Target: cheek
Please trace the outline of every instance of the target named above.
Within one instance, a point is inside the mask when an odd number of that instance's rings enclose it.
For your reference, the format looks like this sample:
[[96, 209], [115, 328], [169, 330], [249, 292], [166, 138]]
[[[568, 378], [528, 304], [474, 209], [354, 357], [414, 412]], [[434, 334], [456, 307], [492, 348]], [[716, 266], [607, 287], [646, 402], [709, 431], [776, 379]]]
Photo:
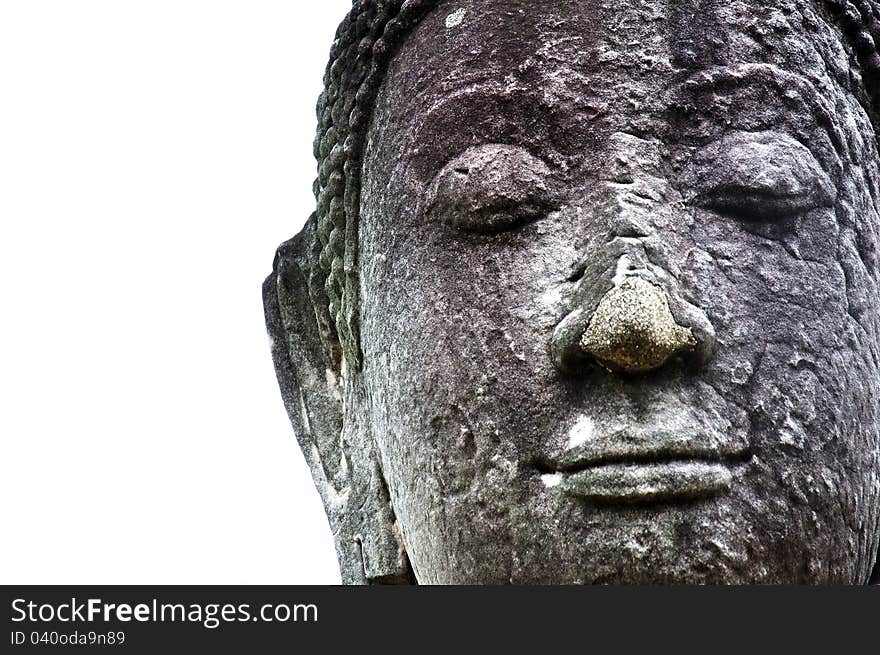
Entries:
[[[366, 361], [375, 372], [375, 384], [387, 384], [386, 395], [393, 394], [396, 402], [410, 408], [394, 420], [408, 424], [415, 447], [424, 447], [424, 441], [417, 436], [442, 424], [455, 436], [468, 431], [492, 434], [491, 419], [509, 412], [510, 404], [534, 396], [534, 386], [547, 384], [554, 371], [549, 349], [553, 329], [564, 314], [564, 304], [573, 284], [567, 279], [577, 255], [571, 239], [550, 225], [532, 224], [516, 232], [491, 236], [458, 234], [443, 226], [401, 240], [401, 247], [383, 254], [392, 263], [381, 276], [370, 270], [364, 273], [362, 327]], [[465, 419], [482, 424], [468, 427]], [[375, 256], [365, 252], [365, 260]], [[383, 378], [394, 383], [380, 383]]]
[[[848, 320], [847, 278], [838, 257], [837, 236], [832, 223], [822, 239], [823, 248], [813, 247], [814, 235], [793, 225], [789, 231], [778, 230], [773, 234], [762, 233], [760, 225], [754, 226], [705, 213], [695, 222], [694, 247], [687, 253], [683, 269], [682, 282], [695, 303], [705, 310], [719, 335], [716, 362], [724, 360], [725, 353], [761, 349], [768, 343], [787, 342], [806, 352], [819, 352], [836, 346]], [[816, 217], [809, 219], [827, 223], [828, 212], [816, 212]]]
[[[845, 442], [849, 433], [853, 444], [864, 440], [858, 435], [875, 429], [877, 331], [865, 319], [876, 314], [876, 296], [864, 297], [864, 290], [874, 286], [863, 281], [854, 290], [855, 270], [860, 278], [867, 279], [867, 269], [852, 251], [855, 241], [845, 230], [838, 231], [831, 212], [812, 212], [795, 231], [770, 237], [750, 232], [750, 227], [709, 218], [699, 222], [695, 235], [696, 244], [683, 267], [685, 283], [698, 304], [705, 309], [717, 331], [718, 347], [706, 377], [727, 398], [735, 399], [748, 411], [755, 450], [780, 456], [780, 466], [798, 469], [802, 453], [813, 453], [813, 457], [838, 458], [835, 442]], [[875, 310], [869, 313], [859, 309], [869, 303]]]
[[[559, 215], [510, 231], [491, 235], [463, 233], [444, 225], [411, 226], [405, 235], [385, 241], [381, 255], [364, 252], [365, 262], [378, 256], [387, 262], [383, 269], [368, 268], [362, 275], [364, 303], [363, 322], [365, 347], [376, 347], [379, 354], [393, 352], [402, 376], [425, 377], [448, 363], [454, 363], [447, 372], [456, 379], [477, 384], [485, 376], [505, 378], [525, 367], [532, 370], [550, 366], [549, 345], [553, 329], [563, 316], [574, 285], [569, 279], [579, 255], [572, 229], [561, 229], [566, 221]], [[476, 387], [449, 390], [472, 393]]]
[[[362, 274], [362, 328], [366, 381], [371, 402], [373, 427], [401, 520], [411, 535], [442, 532], [442, 516], [451, 516], [461, 507], [460, 523], [471, 523], [467, 516], [482, 499], [497, 510], [512, 511], [523, 504], [521, 494], [527, 472], [518, 466], [524, 442], [536, 438], [537, 413], [550, 411], [559, 406], [556, 374], [549, 348], [554, 327], [564, 313], [563, 305], [571, 283], [567, 280], [576, 258], [573, 238], [549, 223], [527, 225], [516, 232], [494, 235], [461, 235], [443, 227], [384, 240], [392, 246], [380, 252], [386, 266], [369, 265]], [[363, 250], [363, 261], [370, 262], [380, 257], [378, 249]], [[498, 518], [485, 520], [484, 526], [501, 525]]]

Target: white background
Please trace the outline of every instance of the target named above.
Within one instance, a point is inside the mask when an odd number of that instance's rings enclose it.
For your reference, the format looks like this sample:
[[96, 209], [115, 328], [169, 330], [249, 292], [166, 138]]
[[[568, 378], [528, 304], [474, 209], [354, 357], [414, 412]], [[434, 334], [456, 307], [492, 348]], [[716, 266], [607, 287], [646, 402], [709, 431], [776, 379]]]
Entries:
[[351, 0], [0, 0], [0, 440], [0, 583], [286, 584], [339, 582], [334, 550], [319, 499], [294, 439], [276, 385], [263, 323], [260, 285], [270, 270], [275, 247], [295, 233], [312, 210], [314, 107], [335, 30]]

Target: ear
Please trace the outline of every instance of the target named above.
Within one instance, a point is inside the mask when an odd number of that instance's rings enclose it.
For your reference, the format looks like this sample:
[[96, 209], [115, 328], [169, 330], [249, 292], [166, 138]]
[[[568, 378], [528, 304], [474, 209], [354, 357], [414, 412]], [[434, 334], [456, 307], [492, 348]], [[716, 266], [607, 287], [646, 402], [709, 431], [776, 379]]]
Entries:
[[264, 308], [276, 373], [283, 399], [296, 436], [323, 502], [334, 537], [344, 584], [391, 583], [413, 583], [414, 579], [396, 523], [372, 438], [368, 431], [369, 422], [359, 409], [367, 406], [357, 398], [359, 385], [341, 375], [340, 352], [333, 327], [327, 315], [321, 316], [320, 308], [326, 305], [321, 276], [317, 276], [320, 247], [316, 234], [316, 220], [313, 214], [302, 231], [278, 249], [272, 272], [263, 285]]

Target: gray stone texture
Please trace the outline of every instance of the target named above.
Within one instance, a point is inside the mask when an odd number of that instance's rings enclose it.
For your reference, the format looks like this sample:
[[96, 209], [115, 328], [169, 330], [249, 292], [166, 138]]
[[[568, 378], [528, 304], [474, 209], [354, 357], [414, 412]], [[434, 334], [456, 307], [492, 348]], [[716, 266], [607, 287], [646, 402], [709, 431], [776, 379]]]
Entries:
[[[328, 69], [328, 90], [320, 104], [318, 209], [301, 233], [280, 248], [263, 293], [281, 394], [329, 515], [345, 583], [867, 583], [880, 544], [880, 349], [878, 279], [880, 167], [872, 60], [856, 21], [880, 33], [877, 4], [781, 0], [714, 2], [689, 0], [459, 0], [417, 3], [384, 33], [363, 20], [357, 39], [378, 39], [372, 69], [343, 52], [346, 23], [333, 53], [361, 76]], [[402, 3], [355, 2], [352, 16], [394, 14]]]

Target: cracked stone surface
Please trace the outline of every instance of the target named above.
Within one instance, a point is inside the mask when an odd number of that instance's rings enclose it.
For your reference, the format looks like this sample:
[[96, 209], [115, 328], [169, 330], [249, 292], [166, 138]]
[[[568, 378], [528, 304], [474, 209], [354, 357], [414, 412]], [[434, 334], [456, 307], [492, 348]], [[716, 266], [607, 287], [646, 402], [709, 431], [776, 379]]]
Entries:
[[879, 290], [880, 165], [872, 104], [851, 47], [820, 1], [797, 0], [584, 2], [577, 0], [442, 0], [402, 38], [380, 86], [365, 136], [356, 253], [345, 253], [359, 292], [360, 367], [335, 360], [313, 298], [318, 260], [314, 220], [281, 250], [266, 288], [267, 315], [282, 394], [332, 524], [345, 582], [494, 583], [867, 583], [880, 543], [880, 301]]

